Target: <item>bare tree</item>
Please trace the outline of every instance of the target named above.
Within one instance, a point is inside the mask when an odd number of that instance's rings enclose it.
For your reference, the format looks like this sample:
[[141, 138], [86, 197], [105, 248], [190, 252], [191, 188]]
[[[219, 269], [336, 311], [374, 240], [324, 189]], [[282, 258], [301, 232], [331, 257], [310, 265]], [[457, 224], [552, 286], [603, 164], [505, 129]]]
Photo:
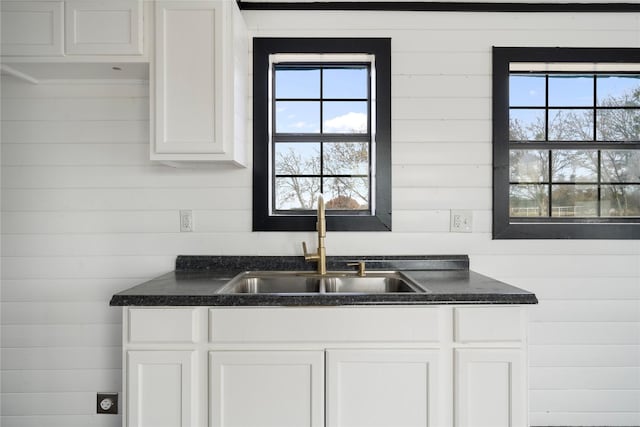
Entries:
[[[362, 142], [358, 143], [331, 143], [324, 146], [324, 171], [326, 175], [336, 175], [327, 181], [328, 188], [324, 189], [334, 196], [331, 208], [342, 209], [360, 209], [368, 207], [369, 191], [368, 161], [369, 157], [369, 143]], [[346, 177], [338, 175], [364, 175], [366, 176]], [[364, 201], [364, 204], [358, 203], [358, 200]]]
[[[330, 176], [324, 179], [324, 192], [331, 195], [332, 199], [327, 202], [327, 208], [332, 209], [346, 209], [351, 210], [368, 208], [369, 192], [369, 144], [365, 142], [347, 142], [343, 143], [325, 143], [323, 147], [323, 176]], [[304, 155], [290, 148], [278, 152], [276, 159], [276, 174], [288, 176], [279, 178], [276, 186], [278, 205], [284, 208], [286, 206], [296, 209], [313, 209], [316, 199], [321, 187], [320, 176], [319, 151], [315, 148], [312, 155]]]
[[278, 152], [276, 160], [276, 173], [280, 175], [287, 175], [287, 178], [279, 178], [276, 185], [277, 201], [278, 208], [284, 208], [287, 206], [294, 206], [295, 209], [312, 209], [320, 189], [320, 183], [319, 179], [309, 178], [301, 175], [318, 174], [320, 165], [313, 159], [320, 155], [304, 158], [301, 153], [296, 153], [292, 148], [288, 148], [285, 152]]
[[[523, 181], [529, 184], [513, 186], [510, 195], [513, 216], [525, 216], [533, 210], [544, 213], [548, 208], [549, 198], [553, 199], [554, 206], [573, 206], [573, 212], [577, 213], [580, 206], [594, 206], [598, 198], [597, 189], [598, 173], [600, 177], [602, 199], [610, 202], [609, 208], [599, 213], [604, 216], [616, 215], [625, 216], [640, 215], [640, 189], [624, 183], [640, 181], [640, 155], [634, 150], [625, 150], [622, 144], [620, 150], [599, 150], [590, 150], [582, 146], [574, 150], [510, 150], [510, 165], [512, 180]], [[516, 117], [510, 119], [510, 141], [587, 141], [624, 142], [640, 140], [640, 109], [622, 107], [640, 107], [640, 88], [617, 97], [610, 96], [599, 103], [596, 118], [590, 110], [557, 110], [549, 114], [548, 129], [545, 129], [545, 120], [540, 117], [529, 123], [524, 122]], [[589, 208], [581, 214], [598, 215], [594, 208]], [[550, 180], [554, 181], [553, 194], [547, 194]], [[544, 182], [548, 185], [533, 185], [537, 182]], [[596, 119], [596, 135], [592, 134]], [[561, 185], [568, 182], [574, 185]], [[538, 179], [538, 174], [545, 177]]]

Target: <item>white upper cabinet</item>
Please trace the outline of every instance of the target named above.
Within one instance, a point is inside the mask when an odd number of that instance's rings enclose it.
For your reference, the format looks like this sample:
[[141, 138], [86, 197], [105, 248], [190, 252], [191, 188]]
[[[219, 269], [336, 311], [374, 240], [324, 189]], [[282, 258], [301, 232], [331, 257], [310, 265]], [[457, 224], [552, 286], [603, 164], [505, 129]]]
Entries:
[[67, 54], [98, 55], [139, 55], [143, 53], [143, 39], [142, 2], [135, 0], [112, 0], [108, 1], [100, 0], [75, 0], [65, 2], [65, 37]]
[[155, 57], [151, 73], [151, 88], [154, 98], [151, 103], [152, 140], [151, 147], [151, 159], [169, 163], [185, 161], [221, 161], [245, 166], [246, 89], [248, 76], [248, 45], [246, 28], [235, 1], [223, 0], [208, 1], [157, 1], [155, 8]]
[[1, 1], [1, 16], [2, 56], [6, 58], [17, 57], [7, 62], [60, 62], [80, 60], [91, 62], [100, 60], [100, 56], [121, 57], [140, 56], [144, 54], [144, 2], [140, 0], [69, 0], [65, 1]]
[[3, 56], [13, 55], [18, 56], [64, 56], [63, 38], [64, 34], [64, 5], [62, 1], [55, 2], [39, 1], [35, 2], [15, 1], [1, 1], [1, 47]]

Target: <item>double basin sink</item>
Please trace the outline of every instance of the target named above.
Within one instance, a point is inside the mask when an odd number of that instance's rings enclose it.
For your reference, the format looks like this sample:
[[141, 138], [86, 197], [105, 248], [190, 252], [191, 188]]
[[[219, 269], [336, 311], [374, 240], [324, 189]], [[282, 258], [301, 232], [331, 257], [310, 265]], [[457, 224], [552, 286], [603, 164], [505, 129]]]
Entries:
[[381, 272], [381, 271], [370, 272], [361, 277], [350, 272], [330, 272], [324, 275], [310, 272], [268, 271], [249, 271], [238, 274], [230, 282], [220, 289], [219, 293], [228, 294], [294, 294], [343, 293], [354, 294], [411, 293], [423, 293], [427, 291], [403, 273], [398, 271]]

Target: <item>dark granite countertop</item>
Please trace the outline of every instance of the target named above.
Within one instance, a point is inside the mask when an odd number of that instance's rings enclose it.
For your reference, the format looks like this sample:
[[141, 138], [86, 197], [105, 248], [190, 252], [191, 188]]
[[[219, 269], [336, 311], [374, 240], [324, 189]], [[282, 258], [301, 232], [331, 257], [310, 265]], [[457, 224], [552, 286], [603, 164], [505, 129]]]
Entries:
[[179, 256], [176, 261], [176, 270], [116, 294], [111, 299], [110, 306], [307, 306], [368, 305], [441, 304], [537, 304], [537, 297], [532, 293], [469, 270], [469, 258], [463, 255], [447, 256], [339, 256], [327, 257], [327, 269], [331, 271], [352, 271], [353, 267], [346, 267], [347, 263], [365, 260], [368, 271], [399, 270], [429, 291], [424, 293], [356, 294], [344, 293], [272, 294], [221, 294], [217, 293], [232, 277], [241, 272], [250, 270], [271, 271], [313, 271], [315, 264], [306, 263], [301, 256]]

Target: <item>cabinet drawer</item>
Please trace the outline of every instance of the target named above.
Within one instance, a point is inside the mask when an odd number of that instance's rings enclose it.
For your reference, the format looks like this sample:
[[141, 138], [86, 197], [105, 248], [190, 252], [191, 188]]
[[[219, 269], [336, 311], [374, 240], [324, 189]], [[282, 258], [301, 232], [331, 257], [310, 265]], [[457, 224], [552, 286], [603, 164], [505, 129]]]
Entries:
[[438, 308], [412, 307], [402, 307], [343, 307], [239, 308], [221, 308], [211, 309], [209, 315], [209, 336], [212, 343], [224, 344], [235, 343], [266, 343], [285, 342], [308, 343], [373, 343], [377, 342], [394, 343], [438, 342]]
[[520, 341], [524, 338], [523, 323], [523, 312], [521, 307], [516, 306], [512, 307], [460, 307], [454, 309], [454, 339], [458, 342], [485, 342], [508, 341]]
[[168, 342], [175, 343], [194, 343], [197, 339], [196, 309], [150, 309], [129, 309], [128, 322], [128, 336], [129, 342], [134, 343]]

